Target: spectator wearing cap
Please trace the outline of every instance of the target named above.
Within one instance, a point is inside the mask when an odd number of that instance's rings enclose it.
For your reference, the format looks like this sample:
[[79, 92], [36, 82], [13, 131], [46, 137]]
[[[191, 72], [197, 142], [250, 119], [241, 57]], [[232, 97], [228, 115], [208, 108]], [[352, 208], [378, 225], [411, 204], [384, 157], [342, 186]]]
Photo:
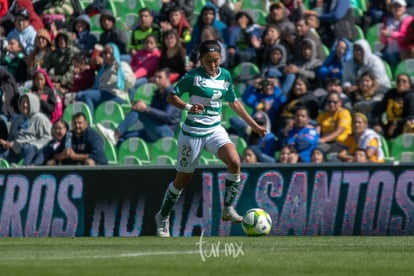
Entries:
[[407, 48], [404, 42], [404, 38], [406, 35], [409, 25], [413, 19], [413, 17], [407, 13], [407, 9], [406, 8], [407, 4], [405, 0], [392, 0], [391, 9], [391, 15], [387, 16], [385, 20], [382, 28], [380, 34], [380, 40], [385, 46], [382, 52], [384, 59], [390, 64], [391, 68], [395, 68], [401, 60], [400, 57], [401, 52], [406, 50]]
[[17, 12], [14, 23], [15, 28], [7, 35], [7, 40], [11, 40], [13, 38], [17, 39], [21, 43], [24, 50], [26, 54], [30, 54], [34, 49], [35, 41], [37, 33], [34, 27], [30, 25], [29, 16], [29, 11], [26, 9], [22, 9]]
[[262, 27], [255, 23], [251, 15], [246, 11], [241, 11], [236, 14], [235, 18], [236, 24], [231, 28], [229, 37], [228, 46], [228, 66], [231, 68], [243, 62], [254, 62], [256, 58], [256, 50], [260, 48], [261, 44], [260, 40], [262, 35]]
[[107, 45], [108, 43], [112, 43], [116, 45], [119, 49], [121, 56], [122, 54], [125, 59], [128, 54], [128, 38], [125, 33], [118, 29], [116, 25], [116, 20], [111, 10], [102, 10], [100, 18], [100, 24], [103, 31], [100, 35], [98, 43], [102, 45]]

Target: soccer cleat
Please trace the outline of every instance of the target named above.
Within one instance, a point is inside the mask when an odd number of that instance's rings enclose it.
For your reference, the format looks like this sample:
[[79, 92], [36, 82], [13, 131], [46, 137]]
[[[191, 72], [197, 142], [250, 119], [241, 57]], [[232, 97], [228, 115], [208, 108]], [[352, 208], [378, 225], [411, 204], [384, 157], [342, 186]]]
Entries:
[[115, 132], [112, 130], [103, 126], [102, 124], [98, 123], [96, 126], [98, 130], [109, 142], [115, 146], [117, 142], [115, 138]]
[[235, 223], [241, 223], [241, 222], [243, 218], [244, 217], [240, 216], [234, 208], [230, 206], [227, 207], [225, 206], [222, 211], [222, 220], [225, 221], [231, 221]]
[[169, 229], [170, 225], [169, 221], [169, 217], [164, 217], [162, 216], [160, 211], [155, 215], [155, 219], [157, 227], [157, 236], [162, 237], [170, 237], [170, 233]]

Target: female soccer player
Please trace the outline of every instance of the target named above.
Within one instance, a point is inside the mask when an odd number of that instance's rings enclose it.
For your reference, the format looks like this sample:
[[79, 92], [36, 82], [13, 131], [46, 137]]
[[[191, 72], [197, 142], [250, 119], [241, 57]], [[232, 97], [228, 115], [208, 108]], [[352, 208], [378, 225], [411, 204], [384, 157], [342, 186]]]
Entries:
[[[160, 210], [155, 217], [157, 225], [157, 235], [163, 237], [170, 237], [169, 222], [169, 217], [171, 209], [179, 197], [182, 191], [190, 181], [203, 149], [213, 153], [227, 165], [227, 173], [225, 185], [224, 206], [222, 212], [222, 220], [240, 223], [242, 218], [232, 206], [238, 191], [240, 180], [240, 158], [226, 131], [221, 125], [220, 116], [222, 105], [222, 100], [226, 100], [234, 111], [258, 134], [263, 137], [267, 130], [260, 126], [249, 116], [241, 102], [237, 100], [233, 87], [230, 73], [219, 66], [221, 49], [219, 43], [213, 39], [202, 42], [199, 49], [201, 65], [188, 73], [179, 80], [173, 92], [169, 94], [167, 100], [173, 105], [187, 111], [187, 118], [182, 126], [178, 141], [178, 153], [176, 167], [177, 172], [176, 177], [170, 184], [166, 191]], [[180, 97], [187, 92], [189, 93], [189, 103], [184, 102]]]

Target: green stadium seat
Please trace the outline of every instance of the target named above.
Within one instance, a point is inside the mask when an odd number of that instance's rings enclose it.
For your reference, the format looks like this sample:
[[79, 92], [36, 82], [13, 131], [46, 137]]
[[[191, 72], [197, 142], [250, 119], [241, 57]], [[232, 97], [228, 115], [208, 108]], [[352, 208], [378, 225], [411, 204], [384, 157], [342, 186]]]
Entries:
[[360, 26], [356, 25], [355, 24], [356, 34], [357, 34], [354, 40], [355, 41], [359, 39], [365, 39], [365, 35], [364, 32]]
[[94, 124], [93, 117], [89, 108], [84, 102], [76, 102], [69, 104], [64, 110], [63, 114], [63, 118], [68, 124], [71, 129], [72, 116], [76, 113], [81, 112], [83, 112], [84, 113], [89, 124], [89, 125], [93, 125]]
[[367, 34], [366, 33], [366, 38], [368, 42], [371, 47], [371, 49], [373, 52], [377, 52], [381, 50], [384, 46], [380, 41], [379, 36], [380, 38], [380, 31], [382, 27], [383, 24], [381, 23], [377, 23], [369, 28]]
[[150, 161], [151, 162], [149, 149], [147, 143], [141, 138], [137, 137], [133, 137], [123, 141], [119, 147], [118, 152], [118, 162], [122, 164], [124, 164], [125, 160], [124, 162], [125, 157], [130, 156], [134, 156], [141, 160], [142, 164], [150, 164]]
[[245, 82], [251, 79], [260, 74], [260, 71], [257, 65], [253, 63], [249, 62], [243, 62], [234, 67], [231, 71], [232, 77], [235, 82]]
[[178, 147], [178, 143], [176, 138], [172, 137], [163, 137], [155, 142], [148, 145], [151, 157], [154, 158], [161, 155], [166, 155], [173, 158], [175, 160], [177, 155]]
[[124, 120], [125, 117], [124, 112], [121, 105], [118, 103], [114, 101], [107, 101], [102, 103], [95, 109], [95, 113], [94, 120], [95, 124], [100, 123], [103, 121], [111, 121], [118, 125], [120, 123]]
[[151, 164], [154, 165], [175, 165], [176, 161], [177, 160], [168, 155], [157, 155], [159, 156], [155, 156], [150, 160], [152, 161]]
[[10, 167], [9, 163], [6, 159], [0, 158], [0, 168], [8, 168]]
[[151, 103], [152, 99], [153, 96], [157, 88], [157, 86], [153, 83], [146, 83], [146, 84], [139, 86], [135, 92], [134, 96], [133, 101], [142, 100], [146, 103], [149, 104]]
[[401, 61], [397, 66], [395, 69], [395, 71], [394, 76], [397, 77], [399, 73], [404, 73], [408, 74], [411, 78], [412, 81], [414, 81], [414, 58], [409, 58], [411, 59], [406, 59]]
[[142, 161], [137, 157], [136, 156], [128, 155], [126, 156], [124, 156], [122, 160], [119, 160], [122, 162], [118, 162], [118, 165], [126, 165], [135, 166], [139, 166], [143, 165]]
[[255, 23], [261, 25], [261, 26], [265, 26], [267, 25], [266, 18], [267, 15], [265, 11], [264, 10], [256, 9], [252, 9], [251, 11], [250, 9], [250, 14], [251, 14], [253, 19]]
[[243, 0], [241, 5], [241, 9], [244, 10], [258, 10], [267, 11], [267, 1], [259, 0]]
[[230, 135], [230, 138], [234, 144], [239, 155], [242, 156], [243, 154], [244, 149], [247, 147], [247, 143], [242, 137], [235, 135]]
[[414, 134], [409, 133], [405, 133], [400, 135], [394, 139], [391, 143], [391, 156], [395, 158], [395, 160], [402, 161], [403, 158], [406, 161], [408, 154], [405, 153], [410, 152], [414, 152]]
[[104, 141], [104, 151], [106, 156], [108, 160], [108, 164], [110, 165], [114, 165], [118, 164], [117, 153], [115, 148], [113, 144], [108, 141], [105, 137], [103, 137]]

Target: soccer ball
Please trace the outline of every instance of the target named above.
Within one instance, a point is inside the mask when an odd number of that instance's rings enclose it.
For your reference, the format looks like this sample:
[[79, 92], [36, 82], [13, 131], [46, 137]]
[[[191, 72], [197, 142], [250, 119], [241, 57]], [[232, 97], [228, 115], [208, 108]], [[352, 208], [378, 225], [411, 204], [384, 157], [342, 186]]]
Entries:
[[244, 232], [247, 236], [260, 236], [269, 234], [272, 227], [272, 221], [269, 215], [265, 210], [258, 208], [254, 208], [247, 211], [243, 217], [242, 224], [242, 228]]

